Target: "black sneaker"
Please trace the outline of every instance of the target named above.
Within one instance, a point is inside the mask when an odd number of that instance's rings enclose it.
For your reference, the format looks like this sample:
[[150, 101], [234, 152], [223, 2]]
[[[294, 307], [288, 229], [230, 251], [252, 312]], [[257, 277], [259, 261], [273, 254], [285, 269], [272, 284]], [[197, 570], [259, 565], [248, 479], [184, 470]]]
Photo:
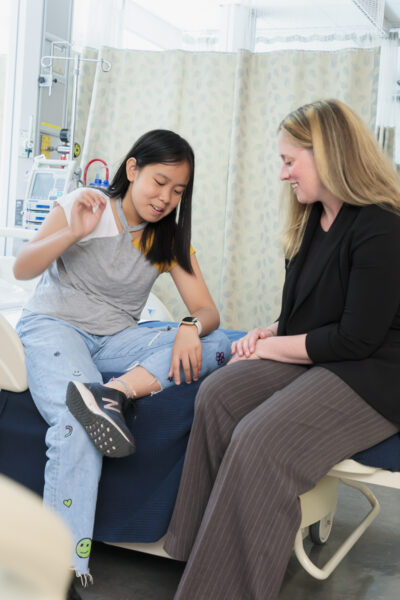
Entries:
[[130, 402], [122, 392], [102, 385], [98, 383], [84, 383], [73, 381], [68, 383], [66, 399], [67, 406], [76, 419], [82, 424], [95, 446], [104, 456], [113, 457], [121, 457], [129, 455], [135, 452], [135, 444], [134, 439], [125, 422], [122, 412]]

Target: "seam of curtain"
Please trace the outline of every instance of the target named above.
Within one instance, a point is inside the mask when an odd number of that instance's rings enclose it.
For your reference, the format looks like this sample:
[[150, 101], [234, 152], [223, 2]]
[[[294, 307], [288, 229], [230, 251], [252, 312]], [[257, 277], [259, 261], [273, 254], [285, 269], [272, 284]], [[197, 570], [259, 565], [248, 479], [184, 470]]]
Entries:
[[[222, 304], [222, 300], [224, 288], [224, 277], [229, 267], [228, 263], [229, 259], [226, 255], [226, 251], [227, 242], [230, 237], [231, 222], [227, 219], [228, 210], [232, 203], [232, 182], [235, 178], [230, 169], [235, 162], [236, 149], [237, 145], [235, 141], [236, 133], [235, 119], [240, 113], [241, 88], [244, 78], [239, 76], [240, 69], [243, 65], [245, 55], [252, 54], [245, 50], [240, 50], [234, 55], [236, 64], [233, 85], [233, 97], [232, 116], [231, 120], [232, 124], [230, 135], [230, 141], [227, 170], [226, 185], [225, 214], [225, 223], [223, 237], [223, 257], [221, 273], [221, 277], [218, 296], [219, 300], [221, 317], [223, 323], [226, 317], [224, 306]], [[226, 256], [226, 264], [224, 261]]]

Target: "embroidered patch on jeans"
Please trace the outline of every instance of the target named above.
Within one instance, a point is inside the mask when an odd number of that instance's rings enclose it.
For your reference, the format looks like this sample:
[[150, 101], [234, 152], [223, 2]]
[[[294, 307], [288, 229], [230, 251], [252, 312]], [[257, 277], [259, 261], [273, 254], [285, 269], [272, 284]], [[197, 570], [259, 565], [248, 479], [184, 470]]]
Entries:
[[73, 428], [71, 427], [73, 426], [68, 425], [66, 426], [65, 427], [66, 432], [64, 436], [66, 438], [72, 435]]
[[81, 558], [88, 558], [90, 554], [91, 550], [92, 540], [89, 538], [83, 538], [77, 543], [76, 548], [76, 554]]
[[65, 499], [63, 502], [63, 503], [68, 509], [72, 504], [72, 499]]
[[220, 365], [224, 363], [225, 361], [224, 352], [217, 352], [216, 355], [216, 360], [218, 365]]

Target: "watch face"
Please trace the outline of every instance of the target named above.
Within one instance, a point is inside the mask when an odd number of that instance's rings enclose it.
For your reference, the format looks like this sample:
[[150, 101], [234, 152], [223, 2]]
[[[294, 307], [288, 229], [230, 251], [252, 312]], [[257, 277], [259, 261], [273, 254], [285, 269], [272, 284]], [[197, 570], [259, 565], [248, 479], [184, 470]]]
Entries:
[[195, 323], [199, 320], [195, 317], [185, 317], [180, 321], [183, 323], [187, 323], [192, 324], [190, 323]]

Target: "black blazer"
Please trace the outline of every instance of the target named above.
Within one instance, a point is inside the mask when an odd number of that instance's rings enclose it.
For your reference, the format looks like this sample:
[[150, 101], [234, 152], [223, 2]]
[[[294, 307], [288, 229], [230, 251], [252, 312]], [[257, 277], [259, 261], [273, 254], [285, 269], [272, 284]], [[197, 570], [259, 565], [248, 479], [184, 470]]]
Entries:
[[360, 208], [344, 204], [326, 236], [322, 251], [314, 259], [314, 268], [307, 271], [305, 280], [302, 284], [299, 297], [295, 297], [296, 281], [302, 268], [316, 227], [320, 219], [322, 207], [319, 202], [313, 206], [299, 252], [287, 266], [278, 331], [278, 335], [306, 334], [306, 349], [313, 363], [334, 372], [380, 413], [393, 422], [400, 423], [400, 217], [375, 205]]

